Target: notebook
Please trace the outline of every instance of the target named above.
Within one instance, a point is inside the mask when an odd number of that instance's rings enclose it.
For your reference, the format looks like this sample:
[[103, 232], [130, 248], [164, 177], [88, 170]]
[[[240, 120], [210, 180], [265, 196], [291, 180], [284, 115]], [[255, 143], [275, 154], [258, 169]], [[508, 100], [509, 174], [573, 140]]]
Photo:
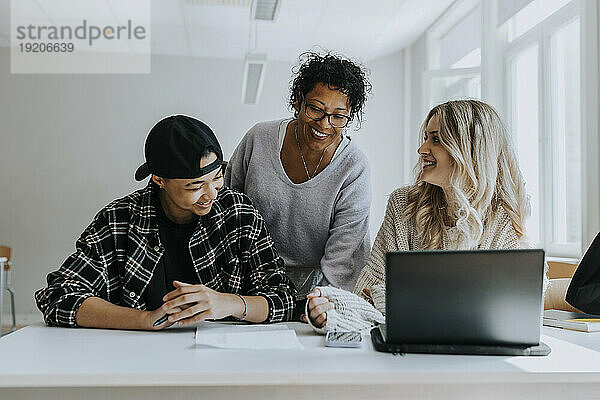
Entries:
[[600, 315], [573, 312], [551, 309], [553, 310], [545, 310], [543, 316], [543, 324], [547, 326], [567, 329], [585, 332], [593, 332], [600, 331]]

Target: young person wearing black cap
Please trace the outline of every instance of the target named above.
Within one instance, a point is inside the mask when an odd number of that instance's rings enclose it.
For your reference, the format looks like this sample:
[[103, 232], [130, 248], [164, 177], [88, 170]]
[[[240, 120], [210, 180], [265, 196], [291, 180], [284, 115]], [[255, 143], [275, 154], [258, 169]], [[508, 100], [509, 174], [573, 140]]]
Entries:
[[101, 210], [76, 242], [76, 251], [55, 271], [47, 276], [48, 287], [36, 291], [35, 298], [47, 324], [56, 326], [159, 330], [173, 324], [186, 325], [206, 319], [219, 319], [230, 317], [253, 322], [275, 322], [290, 319], [292, 312], [295, 289], [284, 272], [282, 259], [277, 255], [262, 218], [245, 195], [223, 187], [222, 150], [212, 130], [202, 122], [188, 116], [176, 115], [161, 120], [149, 132], [145, 147], [146, 162], [136, 172], [135, 176], [138, 181], [152, 175], [147, 187], [114, 201]]

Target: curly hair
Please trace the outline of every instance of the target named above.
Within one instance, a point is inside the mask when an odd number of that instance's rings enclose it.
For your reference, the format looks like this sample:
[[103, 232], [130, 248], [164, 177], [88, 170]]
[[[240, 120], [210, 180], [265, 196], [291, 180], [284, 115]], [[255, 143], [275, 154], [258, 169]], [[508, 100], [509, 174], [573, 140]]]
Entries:
[[525, 182], [518, 164], [518, 159], [509, 133], [496, 111], [488, 104], [475, 100], [455, 100], [438, 105], [429, 112], [420, 130], [421, 143], [428, 123], [435, 114], [439, 117], [441, 143], [453, 159], [453, 167], [450, 176], [450, 187], [446, 189], [446, 193], [439, 187], [425, 182], [421, 179], [423, 160], [419, 159], [414, 169], [416, 181], [409, 191], [405, 218], [414, 218], [423, 249], [438, 249], [442, 247], [442, 233], [444, 229], [445, 221], [454, 221], [459, 231], [459, 248], [469, 249], [475, 248], [499, 208], [503, 208], [508, 215], [519, 239], [525, 235], [524, 219], [530, 214], [529, 200], [525, 188]]
[[327, 84], [329, 88], [338, 90], [348, 96], [350, 108], [350, 121], [357, 117], [359, 124], [362, 120], [363, 108], [372, 87], [367, 77], [368, 71], [358, 64], [340, 55], [329, 53], [322, 55], [315, 52], [304, 52], [299, 57], [299, 65], [292, 69], [293, 77], [290, 88], [289, 107], [297, 113], [296, 107], [313, 88], [319, 83]]

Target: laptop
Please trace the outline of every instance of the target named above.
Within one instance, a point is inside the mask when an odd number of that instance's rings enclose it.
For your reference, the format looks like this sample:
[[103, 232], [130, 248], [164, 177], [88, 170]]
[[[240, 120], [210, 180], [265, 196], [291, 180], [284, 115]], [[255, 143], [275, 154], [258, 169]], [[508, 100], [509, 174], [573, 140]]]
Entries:
[[522, 250], [421, 251], [399, 252], [388, 252], [386, 258], [386, 324], [374, 328], [371, 333], [374, 346], [377, 350], [398, 353], [427, 353], [509, 355], [548, 355], [551, 349], [540, 341], [544, 263], [544, 251], [540, 249]]

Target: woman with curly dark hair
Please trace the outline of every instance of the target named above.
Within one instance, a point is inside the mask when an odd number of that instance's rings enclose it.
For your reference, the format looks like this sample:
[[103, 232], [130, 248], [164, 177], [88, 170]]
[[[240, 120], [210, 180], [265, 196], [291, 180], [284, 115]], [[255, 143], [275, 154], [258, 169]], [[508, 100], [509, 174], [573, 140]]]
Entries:
[[294, 114], [293, 118], [258, 123], [249, 130], [236, 149], [228, 165], [225, 178], [226, 185], [247, 194], [264, 218], [276, 249], [285, 261], [287, 272], [298, 288], [298, 298], [302, 298], [317, 285], [331, 285], [346, 289], [353, 289], [361, 269], [366, 263], [370, 251], [369, 216], [371, 196], [368, 160], [347, 134], [347, 126], [355, 120], [360, 124], [364, 105], [371, 86], [362, 67], [344, 57], [329, 53], [324, 55], [310, 52], [300, 55], [300, 65], [293, 70], [294, 75], [290, 90], [289, 105]]

